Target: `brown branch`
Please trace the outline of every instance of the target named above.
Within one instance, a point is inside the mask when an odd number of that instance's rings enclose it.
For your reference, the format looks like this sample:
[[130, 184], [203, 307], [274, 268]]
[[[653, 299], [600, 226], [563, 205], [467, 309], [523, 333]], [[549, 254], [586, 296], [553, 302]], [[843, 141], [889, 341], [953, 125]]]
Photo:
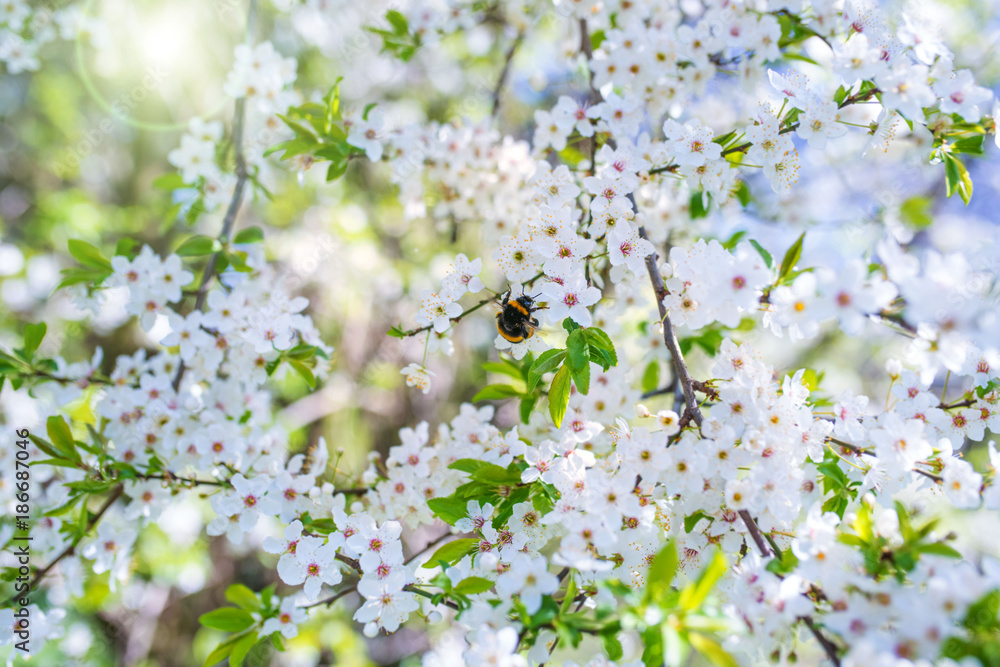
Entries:
[[108, 510], [121, 496], [125, 487], [119, 484], [88, 523], [83, 533], [77, 537], [57, 556], [45, 566], [36, 572], [26, 591], [16, 594], [4, 602], [1, 606], [6, 607], [14, 600], [28, 595], [35, 590], [38, 583], [63, 559], [75, 553], [75, 548], [91, 529], [95, 526]]
[[[234, 147], [235, 169], [237, 180], [223, 222], [219, 238], [223, 248], [211, 256], [205, 268], [198, 290], [194, 310], [203, 312], [209, 286], [214, 276], [217, 264], [221, 255], [225, 252], [230, 239], [237, 215], [241, 206], [248, 175], [243, 149], [243, 135], [245, 120], [246, 98], [240, 97], [235, 104], [232, 141]], [[254, 22], [256, 2], [251, 0], [247, 22], [247, 40], [250, 40]], [[178, 393], [186, 368], [182, 359], [172, 384], [174, 391]]]
[[522, 41], [524, 36], [523, 32], [519, 32], [517, 36], [512, 43], [505, 55], [504, 62], [493, 94], [492, 117], [496, 118], [499, 112], [501, 101], [501, 96], [515, 53]]
[[[662, 300], [667, 296], [667, 291], [656, 263], [658, 256], [655, 252], [646, 257], [646, 266], [656, 297], [658, 309], [664, 328], [664, 341], [671, 354], [672, 361], [684, 395], [686, 407], [686, 411], [700, 428], [703, 421], [703, 417], [698, 407], [694, 391], [694, 382], [683, 358], [673, 326]], [[639, 227], [639, 234], [645, 241], [649, 239], [644, 227]], [[635, 210], [636, 206], [633, 196], [629, 195]]]
[[746, 526], [758, 550], [764, 558], [769, 558], [773, 556], [756, 522], [746, 509], [737, 511]]
[[[671, 354], [677, 376], [684, 393], [686, 408], [681, 420], [688, 419], [694, 420], [699, 427], [702, 423], [703, 416], [695, 400], [695, 382], [692, 378], [681, 353], [669, 316], [662, 301], [667, 295], [667, 291], [656, 264], [657, 255], [654, 253], [646, 258], [647, 270], [656, 295], [658, 307], [664, 327], [664, 340]], [[758, 550], [765, 559], [773, 556], [757, 524], [747, 510], [739, 510], [738, 514], [746, 526]], [[835, 666], [840, 667], [840, 662], [835, 647], [830, 640], [824, 637], [815, 625], [809, 626]], [[643, 227], [639, 231], [640, 236], [648, 241], [648, 237]], [[634, 198], [630, 195], [633, 208], [637, 208]], [[703, 390], [708, 387], [702, 383], [698, 383]]]
[[827, 656], [836, 667], [840, 667], [841, 663], [837, 651], [837, 647], [830, 639], [826, 637], [810, 616], [800, 617], [823, 648]]

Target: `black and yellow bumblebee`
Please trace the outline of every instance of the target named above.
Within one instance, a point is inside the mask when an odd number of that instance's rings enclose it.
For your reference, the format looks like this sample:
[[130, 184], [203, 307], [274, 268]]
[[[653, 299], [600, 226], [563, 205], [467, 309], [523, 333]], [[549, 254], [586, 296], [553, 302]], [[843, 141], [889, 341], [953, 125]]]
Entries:
[[535, 307], [533, 297], [526, 295], [517, 296], [514, 300], [510, 300], [511, 292], [509, 289], [500, 303], [501, 309], [496, 315], [497, 329], [501, 336], [512, 343], [519, 343], [531, 337], [539, 326], [538, 320], [531, 315], [536, 311], [543, 308]]

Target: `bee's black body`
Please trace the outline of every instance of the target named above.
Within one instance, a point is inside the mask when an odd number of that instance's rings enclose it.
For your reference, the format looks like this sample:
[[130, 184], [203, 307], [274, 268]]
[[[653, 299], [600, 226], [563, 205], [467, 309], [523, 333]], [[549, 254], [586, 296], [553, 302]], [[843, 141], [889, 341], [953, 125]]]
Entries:
[[538, 320], [531, 316], [534, 311], [539, 309], [534, 306], [533, 298], [526, 295], [519, 296], [514, 300], [510, 300], [510, 291], [502, 298], [502, 308], [496, 315], [498, 331], [502, 337], [513, 343], [519, 343], [531, 337], [539, 324]]

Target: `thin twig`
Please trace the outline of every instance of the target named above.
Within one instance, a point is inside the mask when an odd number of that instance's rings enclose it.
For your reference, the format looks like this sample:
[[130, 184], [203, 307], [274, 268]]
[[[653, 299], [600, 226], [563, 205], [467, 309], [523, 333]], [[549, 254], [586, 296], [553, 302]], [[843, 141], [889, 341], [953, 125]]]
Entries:
[[[703, 421], [703, 416], [695, 400], [695, 382], [691, 376], [679, 347], [669, 316], [662, 301], [667, 295], [667, 291], [656, 263], [657, 256], [655, 252], [646, 258], [647, 269], [656, 296], [658, 307], [664, 327], [664, 340], [671, 354], [675, 370], [684, 394], [686, 409], [682, 419], [693, 420], [700, 427]], [[740, 510], [738, 514], [746, 526], [758, 550], [764, 558], [770, 558], [772, 553], [757, 524], [747, 510]], [[840, 667], [835, 646], [827, 638], [819, 639], [821, 632], [814, 626], [811, 628], [835, 666]], [[648, 241], [648, 237], [643, 227], [639, 231], [640, 236]], [[629, 195], [634, 209], [637, 208], [634, 198]]]
[[84, 532], [73, 540], [61, 553], [45, 566], [36, 572], [26, 591], [16, 594], [4, 602], [1, 606], [6, 607], [14, 600], [28, 595], [35, 590], [36, 586], [47, 573], [66, 557], [72, 555], [80, 541], [84, 538], [122, 494], [124, 489], [123, 485], [118, 485], [97, 512], [88, 523]]
[[828, 657], [836, 667], [841, 667], [840, 659], [837, 653], [837, 647], [830, 639], [826, 637], [815, 623], [811, 617], [807, 616], [802, 619], [813, 635], [823, 648]]
[[737, 511], [740, 517], [741, 517], [759, 551], [764, 558], [770, 558], [772, 554], [756, 522], [746, 509]]
[[493, 93], [492, 117], [496, 118], [500, 110], [502, 92], [516, 51], [523, 39], [523, 32], [519, 32], [509, 48], [505, 55], [504, 62]]
[[[667, 295], [667, 291], [657, 265], [658, 256], [655, 252], [646, 257], [646, 266], [656, 297], [657, 305], [664, 329], [663, 334], [665, 343], [671, 354], [672, 361], [685, 398], [686, 412], [690, 413], [690, 417], [700, 427], [703, 421], [703, 417], [698, 407], [694, 391], [693, 380], [683, 358], [675, 332], [663, 301]], [[649, 239], [644, 227], [639, 227], [639, 236], [648, 241]], [[629, 195], [635, 208], [634, 198]]]
[[[241, 206], [248, 175], [243, 149], [243, 134], [245, 122], [246, 99], [241, 97], [235, 103], [232, 140], [234, 148], [235, 168], [237, 179], [224, 219], [219, 238], [223, 248], [211, 256], [205, 268], [198, 290], [194, 309], [201, 312], [204, 308], [209, 286], [214, 276], [217, 264], [221, 255], [227, 250], [236, 218]], [[246, 41], [251, 42], [255, 16], [256, 0], [251, 0], [247, 20]], [[182, 359], [172, 384], [174, 391], [178, 393], [186, 368]]]

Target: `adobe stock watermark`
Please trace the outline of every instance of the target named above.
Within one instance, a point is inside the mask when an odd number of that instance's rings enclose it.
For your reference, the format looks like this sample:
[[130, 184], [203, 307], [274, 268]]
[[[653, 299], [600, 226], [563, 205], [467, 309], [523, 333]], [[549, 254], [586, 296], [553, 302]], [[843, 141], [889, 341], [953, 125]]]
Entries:
[[137, 107], [145, 101], [163, 82], [170, 74], [161, 64], [149, 66], [140, 82], [111, 102], [109, 106], [110, 111], [92, 128], [84, 133], [84, 138], [74, 145], [67, 147], [53, 165], [53, 172], [61, 178], [66, 178], [75, 173], [86, 158], [93, 154], [102, 143], [112, 134], [119, 123], [127, 122]]

